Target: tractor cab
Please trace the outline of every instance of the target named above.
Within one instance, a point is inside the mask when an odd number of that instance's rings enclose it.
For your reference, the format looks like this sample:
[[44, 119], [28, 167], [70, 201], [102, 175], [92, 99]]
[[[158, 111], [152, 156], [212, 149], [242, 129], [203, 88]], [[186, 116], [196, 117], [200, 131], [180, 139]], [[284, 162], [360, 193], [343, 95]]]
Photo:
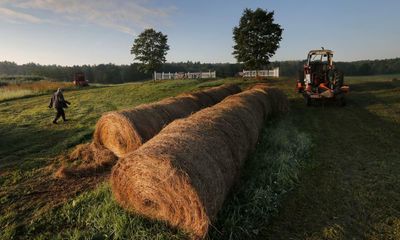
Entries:
[[343, 75], [335, 66], [333, 62], [333, 51], [324, 49], [320, 50], [313, 50], [308, 53], [307, 60], [303, 68], [299, 73], [299, 77], [297, 81], [297, 89], [299, 93], [302, 93], [305, 98], [307, 105], [311, 105], [313, 100], [326, 99], [340, 100], [340, 105], [345, 105], [345, 100], [344, 95], [348, 92], [349, 88], [348, 86], [344, 85], [344, 79]]

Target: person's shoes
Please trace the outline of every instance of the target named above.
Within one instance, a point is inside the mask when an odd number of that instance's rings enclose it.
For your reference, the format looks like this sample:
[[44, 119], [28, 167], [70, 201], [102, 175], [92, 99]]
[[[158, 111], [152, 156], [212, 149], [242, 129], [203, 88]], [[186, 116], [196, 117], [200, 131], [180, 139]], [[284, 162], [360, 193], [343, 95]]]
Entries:
[[70, 121], [67, 119], [62, 120], [65, 122]]
[[55, 121], [52, 122], [53, 124], [57, 124], [57, 122]]

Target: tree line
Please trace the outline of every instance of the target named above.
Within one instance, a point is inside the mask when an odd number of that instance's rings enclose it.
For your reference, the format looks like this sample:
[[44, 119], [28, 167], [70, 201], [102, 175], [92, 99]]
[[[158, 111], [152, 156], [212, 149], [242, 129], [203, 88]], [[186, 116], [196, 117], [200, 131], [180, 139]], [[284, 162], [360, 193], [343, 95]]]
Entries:
[[[0, 75], [7, 76], [15, 76], [19, 75], [32, 76], [39, 76], [58, 81], [72, 81], [75, 73], [82, 72], [84, 73], [86, 78], [92, 83], [120, 83], [142, 81], [152, 79], [152, 73], [145, 73], [141, 70], [141, 66], [139, 63], [135, 63], [128, 65], [102, 64], [96, 65], [68, 66], [52, 65], [43, 65], [32, 63], [19, 65], [13, 62], [3, 61], [5, 62], [0, 62]], [[177, 63], [168, 63], [164, 64], [159, 71], [170, 72], [187, 72], [210, 71], [217, 71], [218, 77], [228, 77], [233, 76], [242, 70], [242, 66], [238, 64], [220, 63], [222, 64], [206, 64], [198, 62], [181, 62]]]
[[[400, 73], [400, 58], [393, 58], [395, 59], [371, 60], [366, 60], [347, 62], [334, 62], [336, 68], [343, 72], [345, 76], [362, 76], [375, 75], [396, 74]], [[301, 61], [287, 61], [273, 62], [269, 65], [275, 67], [280, 67], [280, 75], [290, 77], [297, 76], [298, 72], [306, 62], [306, 60]]]
[[[10, 76], [19, 75], [40, 76], [59, 81], [72, 81], [74, 73], [79, 72], [84, 72], [86, 77], [90, 82], [97, 83], [119, 83], [141, 81], [152, 79], [152, 73], [143, 73], [140, 69], [139, 64], [135, 63], [128, 65], [102, 64], [98, 65], [67, 66], [51, 65], [43, 65], [31, 63], [19, 65], [13, 62], [0, 62], [0, 75]], [[347, 76], [364, 75], [372, 75], [395, 74], [400, 73], [400, 58], [395, 59], [375, 60], [369, 60], [349, 62], [336, 62], [336, 66]], [[177, 63], [165, 63], [160, 70], [166, 72], [182, 72], [217, 71], [217, 77], [233, 77], [238, 75], [238, 73], [245, 69], [243, 64], [235, 63], [213, 63], [187, 62], [179, 62]], [[292, 77], [296, 76], [306, 61], [276, 61], [270, 63], [269, 67], [280, 67], [280, 76]]]

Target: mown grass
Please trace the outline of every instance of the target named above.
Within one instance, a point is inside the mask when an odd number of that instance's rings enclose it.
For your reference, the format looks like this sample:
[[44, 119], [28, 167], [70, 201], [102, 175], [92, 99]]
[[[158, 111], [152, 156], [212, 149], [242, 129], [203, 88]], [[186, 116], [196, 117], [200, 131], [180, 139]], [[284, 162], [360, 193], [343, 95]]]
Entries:
[[292, 114], [303, 131], [309, 134], [315, 143], [310, 160], [313, 164], [306, 167], [299, 176], [299, 186], [284, 198], [279, 214], [274, 217], [272, 222], [261, 234], [261, 239], [400, 239], [400, 190], [399, 179], [400, 165], [399, 159], [400, 153], [400, 121], [400, 83], [392, 80], [400, 75], [391, 75], [387, 76], [355, 77], [345, 78], [350, 85], [351, 91], [348, 97], [348, 105], [344, 108], [339, 108], [328, 104], [324, 106], [306, 108], [302, 101], [292, 101]]
[[[1, 210], [0, 226], [2, 231], [11, 233], [17, 236], [22, 236], [30, 231], [29, 226], [32, 219], [41, 218], [34, 213], [41, 212], [42, 204], [35, 204], [25, 197], [35, 192], [33, 180], [38, 181], [48, 176], [48, 166], [56, 165], [61, 163], [54, 157], [71, 150], [76, 145], [90, 140], [97, 120], [103, 112], [133, 107], [139, 104], [153, 101], [200, 88], [204, 81], [198, 80], [176, 80], [154, 83], [152, 82], [127, 84], [78, 89], [80, 90], [68, 89], [64, 95], [72, 104], [66, 111], [67, 117], [70, 121], [64, 124], [54, 125], [50, 122], [56, 113], [47, 107], [51, 94], [8, 101], [0, 103], [0, 181], [1, 187], [0, 194]], [[26, 200], [30, 204], [23, 204]], [[232, 80], [227, 78], [226, 83]]]
[[[17, 114], [18, 118], [12, 117], [4, 118], [2, 122], [14, 124], [18, 128], [6, 128], [9, 132], [7, 140], [8, 148], [1, 149], [6, 157], [2, 159], [3, 166], [9, 169], [2, 178], [2, 183], [5, 188], [22, 184], [25, 180], [36, 176], [42, 167], [53, 162], [52, 157], [78, 144], [89, 140], [93, 131], [94, 124], [102, 112], [124, 108], [174, 95], [184, 91], [189, 91], [200, 88], [219, 85], [228, 82], [240, 83], [245, 86], [253, 82], [239, 79], [227, 79], [208, 82], [203, 82], [195, 80], [175, 81], [160, 83], [144, 83], [117, 85], [95, 88], [79, 91], [67, 91], [64, 96], [73, 103], [71, 108], [66, 110], [71, 122], [54, 127], [50, 122], [53, 112], [46, 109], [47, 97], [37, 97], [4, 103], [0, 111], [12, 111], [18, 105], [17, 109], [24, 109]], [[162, 239], [178, 238], [184, 234], [171, 229], [161, 223], [151, 224], [146, 220], [136, 216], [130, 216], [127, 222], [128, 215], [116, 205], [112, 198], [108, 184], [104, 184], [99, 188], [79, 196], [60, 208], [54, 209], [46, 214], [33, 217], [29, 214], [25, 216], [32, 219], [26, 223], [19, 224], [15, 221], [21, 217], [21, 213], [15, 215], [12, 208], [5, 210], [6, 214], [0, 222], [7, 225], [6, 230], [8, 236], [20, 236], [46, 238], [50, 236], [57, 236], [61, 238], [85, 238], [110, 237], [123, 239], [127, 237], [139, 239], [145, 238], [152, 239], [156, 237]], [[4, 197], [8, 193], [3, 191], [2, 200], [5, 205], [9, 203], [25, 193], [26, 189], [17, 189], [17, 193]], [[269, 164], [267, 157], [262, 157], [260, 152], [252, 161], [257, 169], [258, 159], [263, 158], [263, 164]], [[282, 160], [271, 172], [279, 171], [288, 166]], [[32, 133], [32, 127], [41, 129], [36, 135]], [[271, 144], [271, 142], [266, 142], [270, 137], [265, 137], [262, 144]], [[288, 167], [296, 173], [298, 165], [294, 165], [293, 169]], [[220, 229], [227, 232], [226, 227], [222, 224]], [[25, 105], [32, 104], [32, 110]], [[283, 124], [279, 128], [282, 134]], [[278, 139], [278, 133], [272, 137]], [[269, 178], [268, 174], [263, 174], [262, 176]], [[141, 232], [137, 235], [131, 233], [133, 232]], [[44, 131], [47, 127], [51, 131]], [[269, 129], [265, 134], [269, 136]], [[18, 155], [24, 157], [17, 159]], [[288, 144], [287, 138], [285, 143], [280, 144]], [[273, 126], [267, 127], [272, 130]], [[34, 146], [28, 145], [33, 142]], [[103, 213], [99, 217], [99, 212]]]
[[47, 214], [36, 220], [28, 227], [24, 237], [28, 238], [47, 239], [145, 239], [181, 239], [186, 237], [185, 233], [168, 228], [164, 223], [151, 221], [145, 219], [139, 216], [131, 215], [121, 209], [113, 199], [109, 184], [106, 182], [94, 190], [87, 192], [73, 199], [63, 206]]
[[242, 176], [218, 217], [218, 219], [211, 230], [209, 239], [258, 239], [260, 234], [266, 227], [272, 216], [278, 213], [280, 201], [284, 195], [296, 186], [301, 170], [308, 162], [312, 147], [312, 140], [308, 135], [300, 131], [295, 124], [294, 120], [289, 116], [277, 119], [267, 124], [261, 135], [259, 143], [255, 151], [248, 160], [243, 170]]
[[[269, 81], [287, 92], [291, 102], [291, 112], [285, 117], [277, 118], [267, 124], [256, 150], [247, 161], [240, 179], [211, 230], [209, 238], [216, 239], [399, 239], [400, 226], [399, 185], [399, 140], [400, 86], [397, 81], [391, 81], [399, 75], [347, 78], [352, 90], [349, 96], [347, 108], [339, 108], [330, 104], [308, 108], [304, 105], [303, 100], [294, 90], [294, 82], [289, 79]], [[2, 239], [18, 238], [109, 239], [178, 239], [185, 238], [183, 233], [169, 228], [162, 223], [155, 223], [126, 213], [114, 203], [108, 183], [103, 183], [97, 188], [77, 195], [58, 207], [44, 211], [38, 207], [25, 209], [14, 203], [25, 200], [24, 196], [32, 191], [25, 183], [29, 180], [41, 178], [46, 165], [59, 164], [54, 157], [73, 148], [77, 144], [89, 141], [96, 121], [103, 112], [121, 109], [200, 88], [235, 81], [246, 87], [252, 81], [225, 79], [214, 81], [203, 82], [196, 80], [174, 81], [103, 86], [81, 90], [67, 91], [64, 96], [74, 104], [66, 111], [71, 122], [54, 126], [50, 123], [54, 113], [46, 108], [50, 96], [39, 96], [0, 103], [0, 204], [0, 227]]]

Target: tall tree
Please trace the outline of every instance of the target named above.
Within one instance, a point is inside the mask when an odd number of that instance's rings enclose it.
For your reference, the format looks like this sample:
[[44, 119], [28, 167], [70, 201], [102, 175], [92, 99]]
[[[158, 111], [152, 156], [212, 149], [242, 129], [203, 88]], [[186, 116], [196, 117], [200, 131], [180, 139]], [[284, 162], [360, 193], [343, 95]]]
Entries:
[[165, 56], [166, 56], [168, 50], [170, 49], [167, 43], [167, 35], [162, 34], [162, 32], [157, 32], [153, 29], [145, 29], [134, 41], [131, 52], [135, 57], [134, 59], [140, 61], [141, 65], [140, 68], [143, 72], [148, 74], [154, 71], [159, 69], [166, 60]]
[[257, 70], [265, 67], [269, 64], [269, 60], [275, 53], [279, 47], [279, 43], [282, 38], [282, 34], [283, 30], [279, 24], [274, 23], [274, 12], [269, 12], [265, 10], [258, 8], [254, 11], [246, 8], [243, 13], [238, 26], [233, 28], [233, 37], [235, 44], [233, 54], [238, 62], [244, 63], [245, 67], [251, 69], [255, 69]]

